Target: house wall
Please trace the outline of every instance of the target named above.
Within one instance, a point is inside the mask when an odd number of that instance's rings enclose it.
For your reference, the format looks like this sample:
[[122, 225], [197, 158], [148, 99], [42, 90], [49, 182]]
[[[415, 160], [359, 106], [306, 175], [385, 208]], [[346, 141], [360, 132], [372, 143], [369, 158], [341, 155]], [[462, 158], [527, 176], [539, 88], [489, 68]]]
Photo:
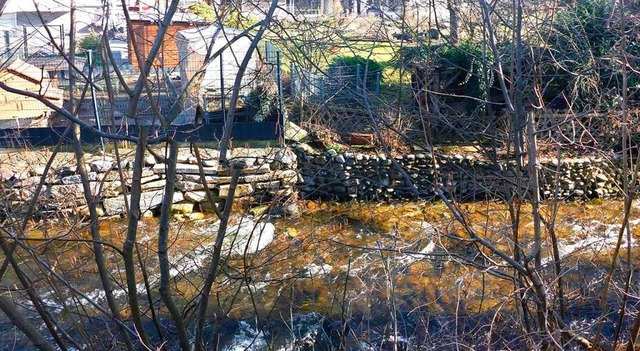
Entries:
[[[24, 96], [7, 92], [0, 89], [0, 128], [8, 128], [25, 127], [31, 124], [33, 119], [49, 116], [53, 110], [38, 100]], [[0, 80], [4, 83], [14, 88], [32, 92], [39, 92], [40, 85], [16, 75], [10, 74], [0, 76]], [[60, 106], [62, 102], [62, 93], [58, 99], [53, 98], [49, 100]], [[51, 92], [60, 90], [50, 87]], [[42, 124], [47, 125], [47, 121], [45, 119]], [[38, 126], [42, 126], [41, 122]]]
[[[51, 81], [46, 73], [34, 66], [19, 60], [15, 60], [0, 72], [0, 81], [9, 86], [16, 89], [37, 94], [59, 107], [62, 107], [63, 91], [52, 86]], [[53, 110], [35, 98], [28, 97], [18, 94], [11, 93], [4, 90], [0, 90], [0, 128], [15, 128], [19, 127], [34, 126], [32, 122], [36, 119], [49, 116]], [[47, 118], [42, 118], [38, 126], [47, 125]]]
[[[200, 94], [207, 92], [220, 95], [222, 85], [227, 92], [233, 88], [235, 80], [240, 64], [244, 59], [247, 54], [251, 41], [248, 37], [244, 37], [239, 39], [222, 52], [222, 54], [208, 64], [202, 81], [200, 85]], [[203, 68], [205, 56], [194, 51], [184, 43], [180, 43], [181, 51], [181, 76], [185, 85], [194, 75], [198, 71]], [[257, 70], [257, 60], [254, 55], [249, 62], [246, 69], [244, 83], [249, 85]], [[227, 43], [221, 34], [216, 40], [211, 51], [216, 52]]]
[[[173, 68], [179, 66], [179, 56], [175, 38], [176, 34], [181, 30], [194, 28], [194, 24], [189, 23], [176, 22], [171, 24], [167, 30], [163, 41], [163, 45], [157, 58], [154, 62], [154, 67]], [[153, 22], [133, 20], [131, 24], [137, 48], [142, 54], [143, 58], [147, 58], [152, 47], [154, 41], [158, 34], [158, 24]], [[128, 49], [129, 47], [129, 57], [134, 69], [139, 69], [140, 65], [134, 50], [133, 41], [129, 40]]]
[[[246, 36], [242, 36], [222, 52], [222, 54], [205, 66], [205, 56], [213, 36], [217, 30], [211, 27], [203, 28], [196, 34], [193, 30], [184, 32], [178, 36], [176, 40], [180, 55], [180, 71], [181, 81], [184, 87], [192, 79], [196, 72], [204, 68], [205, 72], [201, 82], [193, 86], [180, 117], [175, 122], [179, 124], [186, 123], [193, 123], [196, 116], [197, 108], [201, 107], [205, 111], [212, 112], [222, 110], [222, 93], [224, 88], [225, 104], [227, 108], [239, 68], [247, 53], [252, 40]], [[242, 79], [241, 95], [248, 93], [253, 87], [255, 78], [259, 68], [259, 61], [256, 52], [248, 63]], [[228, 43], [221, 31], [213, 42], [211, 53], [215, 53]], [[230, 28], [225, 28], [226, 34], [229, 39], [241, 34], [241, 32]]]
[[[200, 93], [203, 95], [208, 93], [218, 97], [222, 92], [221, 87], [223, 87], [227, 96], [234, 87], [236, 76], [239, 71], [240, 63], [244, 60], [248, 53], [248, 49], [251, 43], [249, 38], [244, 37], [240, 39], [229, 48], [223, 51], [222, 55], [217, 58], [207, 65], [205, 74], [201, 84]], [[257, 60], [254, 55], [250, 60], [243, 75], [241, 89], [245, 91], [250, 89], [258, 69], [257, 64]]]

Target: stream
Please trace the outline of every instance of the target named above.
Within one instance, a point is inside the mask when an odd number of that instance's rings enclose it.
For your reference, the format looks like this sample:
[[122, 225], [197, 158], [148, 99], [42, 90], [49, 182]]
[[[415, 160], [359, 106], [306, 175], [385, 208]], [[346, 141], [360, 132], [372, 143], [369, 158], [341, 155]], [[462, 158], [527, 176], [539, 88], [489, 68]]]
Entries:
[[[232, 218], [223, 247], [223, 261], [211, 295], [207, 334], [211, 346], [221, 350], [372, 350], [525, 349], [526, 342], [514, 320], [519, 302], [513, 281], [497, 274], [514, 274], [503, 261], [485, 249], [472, 244], [468, 236], [442, 203], [360, 204], [306, 202], [301, 205], [304, 214], [293, 218], [270, 215], [253, 216], [236, 214]], [[608, 200], [597, 202], [560, 204], [555, 222], [570, 308], [567, 318], [571, 328], [590, 335], [598, 315], [598, 293], [620, 230], [623, 202]], [[19, 257], [32, 276], [51, 313], [70, 325], [72, 319], [81, 324], [96, 321], [105, 324], [94, 306], [106, 306], [105, 295], [101, 287], [90, 244], [77, 240], [90, 238], [86, 223], [55, 223], [34, 225], [28, 235], [28, 245], [85, 296], [46, 279], [42, 267], [23, 251]], [[180, 307], [189, 316], [190, 305], [203, 281], [219, 224], [212, 215], [199, 221], [172, 221], [169, 244], [173, 295]], [[460, 204], [472, 228], [510, 255], [514, 243], [505, 204], [490, 203]], [[153, 302], [158, 303], [157, 219], [144, 219], [139, 225], [140, 262], [145, 265]], [[3, 315], [0, 319], [0, 350], [30, 349], [29, 342]], [[106, 219], [99, 224], [102, 240], [121, 248], [126, 232], [126, 222]], [[634, 207], [630, 223], [630, 242], [623, 236], [622, 248], [631, 247], [634, 263], [638, 260], [637, 249], [640, 219], [640, 210]], [[122, 284], [125, 280], [121, 257], [116, 251], [106, 247], [107, 258], [113, 281]], [[533, 224], [529, 207], [524, 204], [519, 227], [522, 244], [531, 240]], [[542, 273], [553, 280], [549, 241], [545, 238]], [[19, 292], [10, 296], [33, 321], [37, 320], [30, 304]], [[112, 290], [122, 307], [126, 306], [126, 293], [121, 284]], [[10, 271], [2, 280], [2, 286], [19, 286]], [[144, 278], [139, 274], [137, 288], [142, 300], [146, 300]], [[157, 311], [164, 324], [171, 324], [167, 312], [162, 307]], [[544, 217], [552, 213], [551, 205], [545, 205], [542, 210]], [[609, 320], [604, 326], [605, 336], [613, 332]], [[616, 274], [614, 282], [621, 285], [621, 274]], [[124, 307], [122, 314], [126, 319], [131, 313]], [[633, 307], [638, 301], [629, 298], [628, 305]], [[79, 310], [88, 316], [75, 316]]]

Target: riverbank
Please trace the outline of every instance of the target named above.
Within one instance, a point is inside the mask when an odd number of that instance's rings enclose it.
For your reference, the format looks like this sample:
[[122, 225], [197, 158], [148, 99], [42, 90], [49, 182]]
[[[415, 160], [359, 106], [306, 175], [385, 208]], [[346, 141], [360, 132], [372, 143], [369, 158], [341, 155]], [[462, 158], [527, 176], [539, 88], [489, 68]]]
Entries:
[[[45, 166], [51, 155], [49, 150], [33, 151], [22, 150], [0, 154], [0, 188], [3, 194], [0, 204], [11, 215], [21, 216], [25, 214], [40, 182], [43, 186], [35, 203], [36, 217], [76, 215], [86, 215], [88, 211], [85, 204], [82, 182], [74, 155], [67, 152], [56, 154], [48, 173], [44, 176]], [[283, 149], [269, 148], [248, 149], [239, 147], [232, 152], [230, 164], [243, 168], [235, 191], [236, 199], [254, 204], [268, 203], [275, 199], [285, 198], [293, 193], [294, 185], [299, 182], [295, 155]], [[201, 150], [202, 159], [200, 164], [189, 148], [183, 148], [179, 150], [176, 169], [175, 190], [172, 209], [176, 218], [198, 219], [204, 217], [203, 212], [213, 212], [211, 201], [206, 196], [205, 185], [209, 188], [215, 205], [219, 205], [227, 197], [231, 181], [230, 168], [219, 165], [217, 150], [205, 148]], [[92, 154], [85, 155], [85, 168], [92, 194], [98, 201], [98, 216], [119, 216], [126, 212], [125, 204], [129, 202], [133, 175], [133, 152], [125, 150], [118, 161], [114, 155]], [[140, 183], [142, 191], [140, 207], [145, 216], [152, 216], [161, 204], [163, 193], [167, 183], [166, 174], [166, 165], [161, 159], [149, 154], [145, 158]], [[162, 155], [163, 150], [156, 150], [156, 154]], [[204, 177], [199, 176], [202, 170]]]
[[[372, 201], [431, 199], [438, 197], [435, 190], [440, 189], [450, 197], [463, 201], [509, 198], [517, 191], [526, 196], [531, 192], [529, 168], [518, 170], [512, 162], [494, 163], [472, 154], [456, 154], [450, 155], [423, 153], [401, 155], [391, 158], [383, 154], [342, 152], [331, 149], [315, 150], [304, 144], [294, 144], [288, 148], [238, 148], [233, 150], [230, 163], [244, 167], [234, 196], [240, 201], [256, 207], [274, 201], [287, 202], [289, 198]], [[36, 217], [80, 215], [88, 214], [80, 177], [73, 153], [61, 153], [56, 156], [47, 175], [43, 178], [46, 163], [52, 154], [48, 149], [31, 151], [27, 150], [9, 151], [0, 154], [0, 189], [3, 195], [0, 204], [6, 216], [20, 216], [25, 214], [39, 184], [43, 179], [43, 187], [35, 203]], [[542, 160], [537, 167], [540, 173], [540, 193], [543, 199], [576, 200], [580, 201], [621, 196], [621, 163], [615, 158], [585, 157], [562, 160]], [[215, 204], [225, 202], [231, 182], [230, 169], [219, 164], [217, 150], [203, 147], [200, 165], [190, 148], [181, 148], [178, 155], [173, 209], [176, 219], [197, 219], [212, 211], [212, 204], [207, 197], [205, 186], [209, 189]], [[98, 212], [100, 216], [118, 216], [125, 213], [132, 180], [133, 152], [124, 150], [119, 161], [113, 155], [91, 154], [85, 155], [85, 165], [92, 193], [98, 200]], [[141, 208], [146, 216], [152, 216], [161, 203], [162, 195], [167, 182], [165, 168], [162, 158], [147, 154], [140, 183], [142, 189]], [[161, 155], [165, 151], [158, 149], [153, 154]]]

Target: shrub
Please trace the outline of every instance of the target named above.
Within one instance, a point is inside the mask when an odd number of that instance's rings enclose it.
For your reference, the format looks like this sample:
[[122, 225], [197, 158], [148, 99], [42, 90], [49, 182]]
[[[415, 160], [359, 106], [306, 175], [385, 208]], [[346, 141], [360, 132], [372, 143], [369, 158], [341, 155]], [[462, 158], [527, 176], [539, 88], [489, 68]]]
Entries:
[[213, 7], [205, 2], [200, 2], [192, 4], [187, 9], [196, 15], [208, 21], [212, 21], [214, 20], [216, 16]]
[[99, 47], [102, 40], [102, 36], [100, 35], [87, 35], [81, 39], [79, 43], [79, 47], [84, 50], [92, 50], [97, 53], [98, 47]]
[[[612, 64], [611, 58], [621, 54], [619, 44], [622, 37], [621, 32], [624, 27], [627, 37], [626, 53], [636, 56], [640, 54], [639, 38], [632, 15], [627, 13], [625, 24], [621, 22], [621, 11], [634, 11], [631, 9], [614, 7], [610, 1], [602, 0], [585, 0], [579, 2], [573, 7], [568, 7], [560, 12], [549, 34], [552, 56], [551, 63], [560, 67], [562, 74], [556, 78], [557, 83], [567, 97], [574, 100], [578, 108], [593, 108], [600, 109], [608, 107], [621, 95], [622, 77], [618, 64]], [[629, 84], [631, 96], [637, 99], [637, 90], [636, 86], [639, 81], [639, 75], [629, 69]]]

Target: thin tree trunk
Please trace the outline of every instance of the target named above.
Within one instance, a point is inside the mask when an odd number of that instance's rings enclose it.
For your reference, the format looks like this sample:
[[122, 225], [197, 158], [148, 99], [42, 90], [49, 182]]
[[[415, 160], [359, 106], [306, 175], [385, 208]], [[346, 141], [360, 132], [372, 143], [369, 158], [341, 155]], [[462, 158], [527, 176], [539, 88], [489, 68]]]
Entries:
[[204, 346], [203, 340], [204, 336], [204, 327], [210, 292], [216, 277], [219, 265], [223, 242], [225, 237], [229, 219], [234, 200], [235, 191], [242, 168], [233, 167], [231, 182], [226, 200], [214, 246], [214, 250], [212, 254], [207, 275], [200, 296], [198, 303], [197, 322], [194, 350], [199, 351], [203, 350]]
[[447, 0], [447, 9], [449, 13], [449, 29], [450, 27], [449, 33], [450, 33], [449, 37], [449, 41], [454, 45], [458, 43], [458, 33], [459, 29], [458, 20], [458, 7], [457, 0]]
[[272, 0], [270, 7], [260, 27], [246, 52], [235, 78], [233, 91], [229, 102], [230, 106], [224, 122], [223, 133], [220, 148], [220, 161], [224, 163], [228, 162], [227, 157], [228, 149], [234, 122], [236, 107], [244, 74], [249, 63], [258, 44], [269, 25], [273, 16], [275, 10], [278, 4], [278, 0]]
[[171, 295], [170, 282], [170, 265], [168, 253], [168, 242], [170, 218], [171, 210], [175, 188], [175, 183], [176, 165], [178, 153], [178, 147], [176, 141], [169, 141], [169, 154], [166, 160], [167, 169], [166, 172], [166, 183], [164, 193], [159, 226], [158, 237], [158, 254], [160, 273], [160, 285], [159, 289], [161, 298], [167, 307], [177, 329], [180, 346], [183, 351], [189, 351], [190, 347], [183, 319]]
[[123, 247], [123, 256], [127, 287], [127, 293], [132, 316], [135, 327], [140, 336], [140, 340], [146, 348], [152, 349], [142, 320], [141, 309], [139, 304], [138, 297], [135, 263], [134, 258], [134, 251], [137, 239], [137, 227], [141, 215], [140, 210], [141, 186], [142, 170], [144, 162], [144, 152], [146, 147], [148, 130], [142, 126], [139, 130], [139, 138], [137, 142], [134, 162], [133, 175], [131, 189], [131, 199], [128, 214], [128, 225], [126, 238]]
[[0, 236], [0, 246], [4, 254], [8, 259], [15, 273], [30, 299], [35, 309], [42, 319], [47, 329], [60, 349], [64, 351], [68, 349], [59, 335], [52, 317], [46, 309], [44, 304], [32, 282], [21, 268], [14, 255], [10, 251], [10, 247], [4, 237]]
[[[110, 274], [106, 266], [106, 261], [99, 231], [99, 221], [96, 207], [97, 205], [96, 199], [93, 194], [85, 168], [85, 164], [82, 150], [80, 140], [76, 137], [73, 144], [76, 159], [78, 172], [81, 178], [84, 195], [87, 205], [90, 217], [90, 230], [93, 242], [93, 250], [95, 260], [103, 290], [110, 310], [114, 319], [121, 320], [120, 311], [112, 291], [113, 287], [112, 283], [110, 279]], [[126, 330], [118, 323], [118, 326], [127, 349], [133, 351], [134, 349], [133, 345]]]
[[17, 310], [14, 303], [10, 300], [1, 295], [0, 296], [0, 308], [16, 327], [26, 335], [36, 348], [45, 351], [56, 351], [56, 348], [47, 341], [44, 338], [38, 331], [36, 327], [31, 324], [21, 312]]
[[[74, 69], [75, 65], [76, 29], [76, 9], [75, 0], [70, 0], [70, 20], [69, 43], [68, 59], [69, 61], [69, 100], [67, 110], [72, 111], [76, 111], [75, 88], [76, 82]], [[81, 132], [80, 125], [74, 123], [74, 133], [77, 139], [80, 140]]]

